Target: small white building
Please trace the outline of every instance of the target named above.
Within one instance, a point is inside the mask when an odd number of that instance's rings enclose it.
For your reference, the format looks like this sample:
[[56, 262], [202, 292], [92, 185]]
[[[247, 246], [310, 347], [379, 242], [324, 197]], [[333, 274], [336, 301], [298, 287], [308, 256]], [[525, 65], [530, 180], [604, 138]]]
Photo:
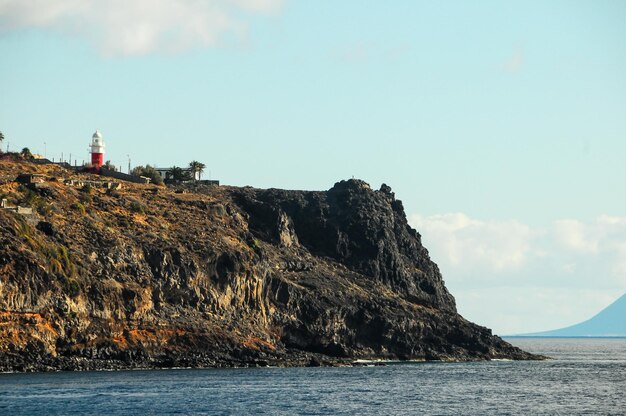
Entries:
[[[159, 174], [164, 181], [171, 179], [171, 175], [170, 171], [172, 170], [172, 167], [167, 168], [163, 168], [155, 167], [155, 171]], [[193, 178], [193, 174], [192, 170], [188, 167], [182, 167], [180, 168], [182, 172], [187, 174], [190, 178]]]

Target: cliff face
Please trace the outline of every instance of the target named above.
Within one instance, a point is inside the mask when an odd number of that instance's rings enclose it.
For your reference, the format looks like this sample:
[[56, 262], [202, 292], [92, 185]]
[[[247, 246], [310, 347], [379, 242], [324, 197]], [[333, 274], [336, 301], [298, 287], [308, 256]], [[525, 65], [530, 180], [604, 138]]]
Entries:
[[[151, 186], [124, 184], [121, 190], [99, 188], [96, 176], [76, 176], [62, 169], [1, 162], [0, 191], [9, 203], [34, 206], [35, 215], [23, 216], [9, 210], [0, 210], [0, 370], [84, 369], [175, 366], [313, 365], [349, 362], [356, 358], [471, 360], [497, 358], [529, 359], [534, 357], [509, 345], [485, 328], [470, 323], [457, 314], [453, 297], [447, 292], [437, 266], [431, 261], [418, 233], [408, 226], [402, 205], [385, 184], [376, 192], [360, 180], [340, 181], [327, 192], [311, 192], [222, 187], [198, 189], [191, 194]], [[10, 182], [16, 172], [26, 170], [46, 174], [46, 183], [32, 189]], [[63, 183], [67, 179], [95, 181], [89, 185]]]

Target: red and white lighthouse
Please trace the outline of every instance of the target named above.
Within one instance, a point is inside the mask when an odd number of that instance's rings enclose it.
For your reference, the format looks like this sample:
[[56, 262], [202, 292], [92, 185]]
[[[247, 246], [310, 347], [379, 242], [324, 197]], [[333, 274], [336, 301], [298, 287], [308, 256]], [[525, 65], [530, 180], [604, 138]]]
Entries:
[[98, 130], [92, 135], [91, 152], [91, 164], [93, 168], [99, 169], [104, 163], [104, 148], [105, 146], [103, 141], [102, 134]]

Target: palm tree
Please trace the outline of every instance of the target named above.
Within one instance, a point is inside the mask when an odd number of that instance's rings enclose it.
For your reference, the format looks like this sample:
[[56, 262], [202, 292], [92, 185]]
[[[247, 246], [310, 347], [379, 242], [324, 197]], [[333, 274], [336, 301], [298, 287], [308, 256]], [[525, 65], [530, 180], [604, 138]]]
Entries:
[[32, 153], [28, 147], [26, 147], [22, 149], [20, 153], [23, 158], [29, 160], [33, 159], [34, 157]]
[[110, 160], [107, 160], [103, 166], [106, 169], [110, 171], [117, 172], [118, 170], [114, 164], [112, 164]]
[[5, 138], [2, 132], [0, 130], [0, 143], [2, 143], [2, 142]]
[[194, 180], [199, 180], [201, 177], [202, 172], [203, 172], [206, 165], [200, 162], [194, 160], [194, 161], [190, 162], [189, 165], [189, 169], [191, 170], [193, 177]]
[[183, 181], [185, 178], [185, 173], [182, 168], [175, 166], [174, 166], [167, 172], [166, 177], [166, 179], [172, 181], [176, 183]]

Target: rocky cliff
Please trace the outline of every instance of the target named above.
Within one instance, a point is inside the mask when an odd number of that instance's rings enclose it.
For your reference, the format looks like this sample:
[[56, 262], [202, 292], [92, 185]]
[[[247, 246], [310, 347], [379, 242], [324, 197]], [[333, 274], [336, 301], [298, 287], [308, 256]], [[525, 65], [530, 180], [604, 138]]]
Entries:
[[[492, 335], [489, 329], [470, 323], [457, 314], [454, 301], [416, 231], [407, 224], [403, 206], [386, 185], [375, 191], [359, 180], [341, 181], [325, 192], [292, 191], [226, 187], [198, 188], [191, 193], [147, 185], [105, 183], [95, 175], [77, 175], [59, 167], [0, 161], [0, 195], [9, 204], [33, 207], [33, 215], [22, 215], [9, 209], [0, 209], [0, 370], [30, 371], [35, 370], [195, 366], [327, 365], [349, 363], [356, 359], [477, 360], [498, 358], [529, 359], [535, 358]], [[20, 185], [13, 181], [18, 173], [40, 173], [39, 184]]]

